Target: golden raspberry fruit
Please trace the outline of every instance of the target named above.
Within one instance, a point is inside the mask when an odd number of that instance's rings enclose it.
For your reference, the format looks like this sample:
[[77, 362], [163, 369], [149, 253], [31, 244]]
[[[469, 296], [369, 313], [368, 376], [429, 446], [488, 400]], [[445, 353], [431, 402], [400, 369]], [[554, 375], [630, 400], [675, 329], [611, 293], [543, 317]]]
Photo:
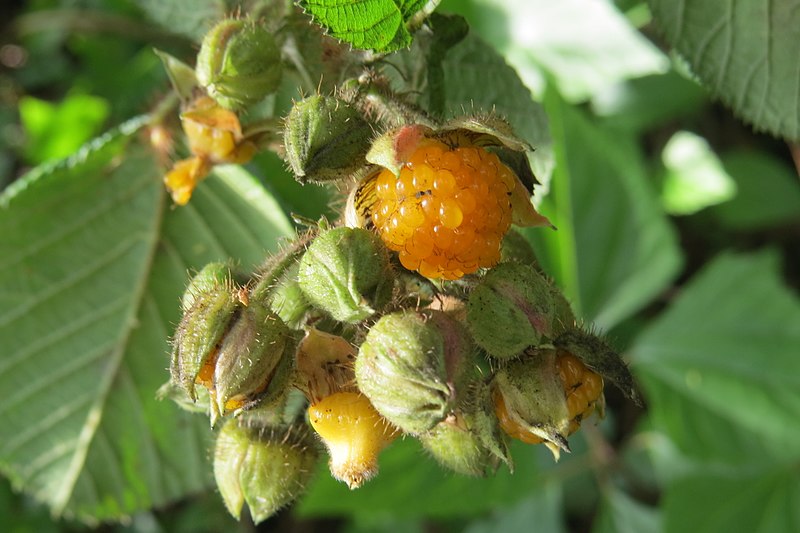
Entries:
[[333, 476], [346, 483], [351, 490], [360, 487], [363, 483], [376, 475], [378, 468], [377, 458], [380, 451], [393, 441], [398, 434], [396, 429], [377, 412], [366, 397], [359, 393], [345, 391], [332, 394], [311, 405], [308, 409], [309, 421], [316, 432], [320, 435], [328, 450], [330, 457], [330, 469]]
[[429, 278], [457, 279], [482, 267], [491, 267], [500, 261], [500, 245], [511, 224], [512, 212], [510, 199], [516, 185], [516, 176], [496, 155], [478, 146], [469, 145], [452, 147], [435, 139], [421, 142], [402, 167], [398, 176], [387, 169], [378, 174], [375, 184], [376, 201], [371, 210], [371, 220], [387, 247], [398, 252], [400, 261], [406, 269], [417, 271]]
[[[564, 351], [560, 351], [556, 360], [558, 372], [564, 391], [570, 423], [566, 434], [572, 434], [579, 429], [581, 421], [589, 417], [594, 411], [599, 402], [602, 402], [603, 378], [598, 374], [589, 370], [576, 356]], [[529, 444], [537, 444], [545, 441], [539, 436], [534, 434], [517, 422], [509, 413], [502, 394], [495, 393], [493, 397], [495, 412], [502, 430], [511, 437]]]

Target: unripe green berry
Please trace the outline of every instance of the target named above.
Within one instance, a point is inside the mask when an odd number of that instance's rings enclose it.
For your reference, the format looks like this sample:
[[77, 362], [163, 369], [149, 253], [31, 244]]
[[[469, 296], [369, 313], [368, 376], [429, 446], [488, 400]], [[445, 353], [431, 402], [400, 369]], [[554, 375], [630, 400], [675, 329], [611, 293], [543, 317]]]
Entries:
[[456, 404], [458, 390], [474, 368], [473, 351], [467, 333], [458, 321], [441, 312], [434, 311], [423, 314], [411, 311], [404, 311], [383, 316], [369, 331], [356, 359], [355, 370], [358, 387], [369, 399], [381, 415], [407, 433], [418, 434], [430, 429], [445, 418]]
[[305, 425], [291, 426], [273, 425], [271, 421], [262, 420], [256, 413], [228, 420], [217, 437], [214, 455], [214, 473], [217, 486], [229, 512], [238, 519], [245, 501], [255, 524], [261, 522], [295, 500], [305, 489], [312, 475], [319, 455], [311, 432]]
[[280, 83], [282, 68], [280, 50], [271, 33], [259, 24], [243, 20], [228, 19], [220, 22], [205, 36], [197, 59], [196, 72], [198, 81], [215, 100], [222, 106], [229, 109], [236, 109], [256, 103], [277, 89]]
[[551, 335], [554, 310], [554, 304], [549, 284], [532, 266], [511, 262], [500, 264], [487, 273], [470, 294], [467, 307], [467, 319], [469, 328], [476, 342], [492, 356], [501, 359], [507, 359], [516, 357], [529, 347], [539, 345], [543, 338]]
[[538, 270], [539, 266], [537, 257], [530, 243], [524, 235], [514, 229], [510, 229], [505, 235], [501, 244], [501, 262], [508, 262], [512, 261], [532, 266]]
[[323, 233], [312, 242], [300, 262], [298, 281], [301, 289], [311, 303], [329, 314], [336, 320], [349, 323], [361, 322], [386, 305], [391, 299], [394, 277], [389, 266], [388, 253], [374, 233], [358, 228], [339, 227]]

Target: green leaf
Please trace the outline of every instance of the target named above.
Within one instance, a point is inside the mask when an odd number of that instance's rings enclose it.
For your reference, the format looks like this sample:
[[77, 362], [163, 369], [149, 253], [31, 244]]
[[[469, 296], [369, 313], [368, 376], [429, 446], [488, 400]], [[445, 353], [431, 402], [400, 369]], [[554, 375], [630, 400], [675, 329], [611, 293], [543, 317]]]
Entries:
[[147, 18], [158, 24], [162, 27], [176, 34], [182, 35], [200, 43], [208, 30], [229, 12], [225, 0], [194, 0], [187, 2], [176, 0], [140, 0], [136, 3], [144, 12]]
[[529, 90], [520, 79], [516, 71], [507, 64], [503, 58], [481, 39], [473, 34], [468, 34], [463, 40], [448, 51], [442, 64], [444, 90], [447, 115], [451, 117], [473, 112], [496, 112], [509, 121], [516, 133], [533, 146], [535, 151], [529, 156], [534, 173], [544, 184], [551, 173], [553, 166], [552, 143], [546, 115], [541, 105], [533, 101]]
[[800, 140], [800, 76], [796, 75], [800, 67], [800, 57], [797, 53], [797, 43], [800, 39], [800, 0], [771, 1], [767, 0], [749, 0], [742, 2], [727, 0], [708, 0], [701, 2], [676, 2], [672, 0], [649, 0], [655, 22], [663, 31], [668, 42], [683, 55], [706, 86], [745, 120], [757, 128], [788, 139]]
[[797, 175], [789, 165], [762, 152], [738, 150], [734, 152], [721, 154], [721, 161], [726, 171], [735, 180], [738, 192], [735, 198], [712, 208], [711, 212], [723, 225], [735, 230], [755, 230], [768, 228], [780, 225], [788, 225], [800, 223], [800, 186]]
[[673, 230], [663, 213], [650, 187], [640, 153], [632, 136], [600, 129], [578, 111], [563, 102], [557, 94], [549, 91], [546, 101], [556, 158], [551, 194], [542, 202], [542, 211], [559, 230], [539, 228], [527, 229], [523, 231], [536, 245], [537, 253], [546, 271], [552, 275], [571, 301], [577, 314], [602, 329], [609, 329], [644, 306], [669, 285], [681, 266], [682, 259]]
[[65, 157], [77, 150], [80, 146], [97, 134], [109, 113], [109, 106], [105, 100], [85, 94], [73, 94], [65, 98], [62, 102], [55, 104], [29, 96], [23, 97], [19, 102], [20, 119], [26, 133], [25, 157], [29, 163], [37, 164]]
[[604, 495], [598, 518], [592, 529], [593, 533], [658, 533], [662, 531], [661, 513], [655, 509], [638, 502], [625, 493], [612, 487]]
[[438, 0], [302, 0], [300, 4], [306, 12], [312, 16], [315, 22], [327, 30], [331, 35], [360, 49], [371, 50], [382, 53], [393, 51], [408, 47], [412, 40], [410, 31], [421, 22], [420, 18], [430, 13], [438, 5]]
[[[464, 14], [472, 27], [484, 40], [493, 44], [519, 73], [526, 84], [538, 95], [544, 92], [545, 78], [552, 78], [560, 92], [570, 101], [582, 101], [602, 90], [625, 79], [667, 71], [669, 63], [665, 55], [640, 34], [610, 2], [587, 2], [583, 0], [478, 0], [471, 11], [466, 11], [462, 5], [444, 2], [443, 9], [451, 9]], [[493, 79], [486, 77], [485, 82], [492, 83]]]
[[778, 262], [775, 254], [763, 253], [755, 256], [722, 255], [696, 276], [664, 315], [643, 332], [632, 349], [633, 366], [643, 382], [652, 411], [654, 426], [668, 435], [684, 455], [704, 460], [727, 461], [734, 466], [773, 461], [796, 460], [800, 455], [800, 398], [795, 392], [800, 389], [800, 360], [797, 355], [800, 344], [800, 302], [781, 282], [778, 276]]
[[424, 455], [418, 442], [413, 439], [406, 439], [395, 443], [381, 454], [379, 461], [380, 471], [378, 476], [355, 491], [350, 491], [346, 485], [333, 479], [324, 465], [310, 489], [296, 508], [302, 516], [357, 516], [363, 519], [390, 516], [397, 519], [407, 519], [425, 516], [442, 518], [474, 516], [502, 505], [512, 505], [524, 498], [526, 494], [542, 483], [538, 465], [537, 452], [544, 453], [541, 449], [514, 445], [515, 471], [512, 475], [504, 466], [493, 476], [481, 479], [458, 475], [444, 471], [430, 458]]
[[168, 205], [155, 156], [133, 139], [141, 119], [97, 140], [66, 161], [38, 168], [8, 188], [0, 198], [0, 334], [4, 345], [0, 367], [0, 390], [4, 391], [0, 432], [0, 469], [18, 487], [49, 504], [56, 515], [76, 516], [88, 522], [117, 519], [141, 509], [162, 505], [207, 486], [211, 478], [207, 455], [211, 433], [203, 417], [193, 418], [170, 403], [156, 400], [156, 390], [168, 377], [168, 339], [179, 316], [179, 299], [190, 272], [211, 261], [233, 258], [250, 269], [291, 230], [285, 217], [252, 177], [237, 167], [220, 167], [216, 175], [201, 183], [190, 205], [178, 209]]
[[595, 114], [603, 119], [603, 124], [612, 127], [636, 131], [650, 130], [678, 118], [689, 117], [700, 112], [708, 102], [706, 91], [697, 83], [679, 74], [674, 69], [662, 74], [656, 74], [628, 80], [614, 85], [596, 94], [592, 100], [592, 108]]
[[503, 507], [494, 511], [491, 518], [474, 522], [463, 531], [467, 533], [529, 533], [532, 529], [532, 524], [536, 524], [536, 530], [551, 533], [559, 533], [565, 531], [562, 515], [562, 502], [561, 487], [556, 484], [550, 483], [541, 486], [529, 493], [527, 497], [510, 507]]
[[706, 207], [728, 201], [736, 195], [736, 184], [726, 172], [714, 151], [702, 137], [687, 131], [679, 131], [673, 135], [667, 143], [662, 153], [662, 160], [666, 169], [662, 193], [662, 200], [666, 211], [671, 214], [687, 215], [692, 214]]
[[761, 474], [730, 476], [725, 475], [709, 476], [691, 476], [669, 486], [663, 499], [664, 531], [668, 533], [673, 532], [714, 533], [718, 532], [735, 533], [769, 532], [774, 533], [784, 532], [788, 533], [800, 530], [800, 479], [795, 466], [791, 468], [781, 468]]

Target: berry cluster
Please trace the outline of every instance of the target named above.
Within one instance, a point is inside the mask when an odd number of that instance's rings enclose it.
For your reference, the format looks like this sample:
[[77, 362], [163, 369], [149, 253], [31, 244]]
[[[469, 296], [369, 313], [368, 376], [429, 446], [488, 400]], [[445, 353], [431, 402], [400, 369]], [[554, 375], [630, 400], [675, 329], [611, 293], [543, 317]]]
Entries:
[[379, 174], [375, 186], [377, 201], [373, 207], [371, 219], [389, 249], [399, 252], [399, 260], [406, 269], [418, 271], [428, 278], [458, 279], [483, 267], [491, 267], [500, 261], [500, 244], [511, 223], [511, 206], [509, 198], [516, 184], [516, 177], [494, 154], [479, 147], [471, 146], [450, 147], [441, 142], [429, 141], [417, 149], [402, 168], [399, 177], [386, 168]]

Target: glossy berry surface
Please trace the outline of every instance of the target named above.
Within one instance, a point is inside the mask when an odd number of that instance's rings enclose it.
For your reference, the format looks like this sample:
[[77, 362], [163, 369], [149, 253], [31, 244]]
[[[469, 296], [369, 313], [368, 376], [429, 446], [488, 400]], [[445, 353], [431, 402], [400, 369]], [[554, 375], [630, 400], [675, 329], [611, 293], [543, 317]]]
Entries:
[[310, 424], [323, 440], [329, 452], [331, 473], [352, 488], [356, 488], [377, 473], [377, 454], [396, 437], [396, 430], [375, 409], [364, 395], [354, 392], [336, 392], [311, 405], [308, 410]]
[[[603, 381], [602, 377], [589, 369], [575, 356], [567, 352], [560, 352], [556, 362], [560, 378], [564, 391], [570, 421], [567, 434], [571, 434], [579, 429], [581, 421], [587, 418], [594, 412], [596, 405], [602, 394], [603, 388]], [[501, 394], [494, 394], [493, 399], [496, 413], [501, 429], [511, 437], [529, 444], [537, 444], [543, 442], [542, 438], [530, 432], [510, 416]]]
[[516, 176], [493, 154], [478, 146], [461, 146], [452, 148], [438, 141], [426, 141], [414, 152], [397, 177], [389, 170], [382, 171], [375, 181], [376, 201], [371, 214], [372, 221], [387, 247], [398, 252], [400, 261], [405, 268], [416, 271], [429, 278], [457, 279], [482, 267], [491, 267], [500, 261], [500, 244], [511, 223], [511, 209], [510, 196], [516, 184]]

